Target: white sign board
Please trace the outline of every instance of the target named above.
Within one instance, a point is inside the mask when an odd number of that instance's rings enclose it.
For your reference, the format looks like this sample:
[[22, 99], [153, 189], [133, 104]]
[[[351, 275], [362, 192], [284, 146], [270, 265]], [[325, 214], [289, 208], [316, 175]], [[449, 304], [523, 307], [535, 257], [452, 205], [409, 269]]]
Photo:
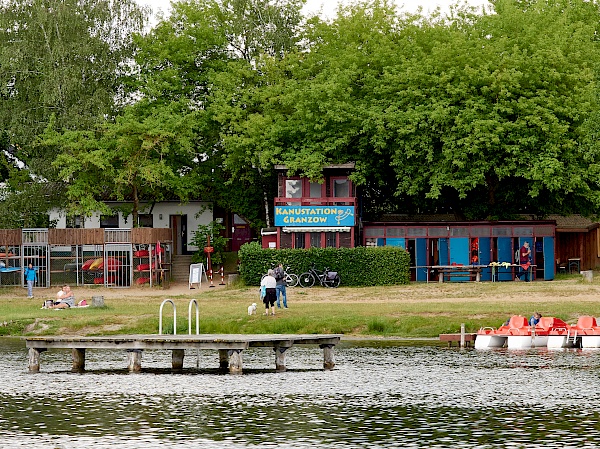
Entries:
[[196, 288], [192, 285], [197, 283], [199, 288], [201, 285], [202, 274], [204, 274], [205, 280], [208, 282], [206, 271], [204, 267], [204, 264], [200, 263], [201, 264], [190, 264], [189, 279], [189, 289]]

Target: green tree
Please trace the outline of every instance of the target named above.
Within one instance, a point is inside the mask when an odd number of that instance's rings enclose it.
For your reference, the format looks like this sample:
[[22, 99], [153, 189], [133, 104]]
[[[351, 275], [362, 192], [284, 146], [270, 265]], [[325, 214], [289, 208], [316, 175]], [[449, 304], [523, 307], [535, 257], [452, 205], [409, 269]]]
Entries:
[[294, 53], [265, 67], [258, 81], [243, 83], [253, 89], [240, 90], [234, 101], [224, 96], [218, 102], [226, 160], [230, 166], [258, 165], [273, 161], [282, 162], [298, 173], [318, 180], [324, 164], [355, 161], [357, 170], [353, 177], [371, 201], [364, 206], [375, 211], [424, 212], [451, 211], [464, 218], [507, 218], [523, 212], [540, 216], [551, 213], [594, 213], [600, 205], [599, 148], [594, 138], [598, 108], [598, 7], [592, 1], [534, 1], [496, 0], [491, 14], [477, 14], [470, 7], [457, 7], [449, 17], [397, 16], [387, 1], [364, 2], [342, 9], [331, 24], [314, 19], [309, 25], [306, 36], [310, 51]]
[[109, 212], [105, 200], [131, 201], [133, 205], [132, 212], [134, 227], [138, 224], [139, 205], [142, 200], [151, 203], [177, 195], [185, 200], [187, 191], [180, 170], [181, 160], [188, 161], [194, 156], [192, 145], [194, 139], [193, 126], [195, 114], [184, 106], [173, 103], [162, 107], [146, 108], [144, 100], [128, 108], [115, 121], [98, 125], [93, 131], [68, 131], [60, 134], [49, 127], [40, 146], [47, 148], [61, 147], [62, 151], [54, 163], [66, 188], [66, 192], [69, 199], [69, 213], [76, 215], [89, 215], [96, 211]]
[[281, 57], [299, 40], [298, 27], [301, 19], [300, 10], [305, 0], [284, 0], [276, 2], [263, 0], [202, 0], [194, 2], [174, 3], [171, 16], [159, 23], [155, 29], [146, 36], [140, 36], [137, 42], [140, 49], [137, 58], [140, 69], [139, 83], [135, 86], [151, 105], [186, 99], [197, 113], [195, 151], [195, 157], [184, 162], [185, 184], [189, 191], [245, 218], [256, 228], [264, 226], [267, 220], [265, 196], [269, 204], [277, 186], [271, 160], [270, 167], [255, 166], [251, 163], [240, 166], [231, 165], [223, 151], [223, 126], [218, 108], [212, 108], [216, 92], [228, 101], [236, 101], [239, 95], [253, 86], [244, 83], [259, 76], [267, 59]]
[[449, 22], [440, 22], [435, 25], [440, 31], [434, 41], [419, 42], [417, 56], [412, 58], [408, 76], [404, 67], [391, 68], [381, 84], [382, 93], [403, 99], [388, 110], [384, 122], [388, 141], [398, 142], [390, 162], [396, 169], [398, 182], [397, 193], [437, 201], [442, 198], [468, 218], [505, 218], [511, 214], [526, 213], [542, 216], [549, 213], [592, 213], [600, 206], [598, 166], [600, 155], [597, 144], [585, 141], [589, 121], [598, 111], [597, 71], [600, 53], [597, 41], [598, 7], [582, 1], [527, 1], [497, 0], [493, 14], [479, 16], [457, 15]]
[[123, 99], [123, 82], [130, 74], [130, 61], [134, 51], [132, 33], [142, 31], [146, 13], [132, 0], [109, 2], [97, 0], [82, 2], [71, 0], [34, 0], [27, 2], [16, 0], [3, 0], [0, 4], [0, 129], [15, 152], [3, 179], [7, 180], [0, 203], [0, 214], [3, 227], [47, 225], [47, 210], [61, 204], [62, 184], [56, 182], [59, 168], [51, 163], [63, 151], [60, 146], [48, 147], [34, 144], [52, 120], [56, 129], [73, 131], [91, 129], [99, 118], [112, 117]]
[[108, 2], [97, 0], [82, 2], [71, 0], [33, 0], [29, 2], [18, 0], [4, 0], [0, 5], [0, 95], [2, 99], [0, 110], [0, 128], [7, 132], [12, 143], [20, 147], [19, 157], [36, 173], [45, 176], [56, 154], [35, 153], [30, 146], [44, 130], [54, 115], [58, 129], [89, 129], [101, 115], [112, 115], [122, 87], [122, 78], [129, 73], [127, 62], [133, 56], [132, 33], [141, 31], [145, 17], [144, 12], [131, 0]]

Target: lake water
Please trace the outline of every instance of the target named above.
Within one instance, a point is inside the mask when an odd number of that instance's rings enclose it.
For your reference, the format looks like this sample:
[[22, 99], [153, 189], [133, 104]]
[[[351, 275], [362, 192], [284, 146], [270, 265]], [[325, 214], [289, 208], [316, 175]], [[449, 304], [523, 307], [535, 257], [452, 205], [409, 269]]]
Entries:
[[244, 351], [244, 375], [218, 374], [218, 352], [186, 353], [184, 374], [170, 374], [171, 351], [148, 351], [143, 354], [141, 374], [127, 374], [126, 352], [91, 350], [86, 351], [86, 374], [71, 374], [71, 351], [53, 350], [41, 354], [41, 374], [28, 374], [25, 342], [15, 339], [0, 339], [0, 448], [70, 449], [75, 448], [301, 448], [333, 449], [364, 448], [600, 448], [599, 412], [600, 396], [600, 351], [565, 350], [491, 351], [451, 348], [431, 343], [345, 342], [336, 348], [336, 369], [322, 371], [323, 352], [315, 347], [294, 347], [287, 352], [287, 373], [274, 372], [274, 356], [271, 348]]

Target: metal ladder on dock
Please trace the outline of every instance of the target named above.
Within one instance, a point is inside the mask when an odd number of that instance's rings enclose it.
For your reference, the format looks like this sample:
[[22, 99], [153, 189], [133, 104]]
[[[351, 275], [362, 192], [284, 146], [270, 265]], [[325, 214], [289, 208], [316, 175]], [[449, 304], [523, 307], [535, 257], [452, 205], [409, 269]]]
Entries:
[[[177, 330], [176, 307], [175, 303], [170, 299], [166, 299], [161, 302], [159, 313], [159, 335], [162, 335], [163, 313], [163, 309], [165, 304], [170, 303], [173, 307], [173, 335], [176, 335]], [[199, 308], [198, 303], [196, 299], [191, 299], [188, 308], [188, 334], [192, 336], [192, 306], [195, 306], [196, 316], [196, 335], [199, 335]]]
[[[196, 316], [196, 335], [200, 335], [199, 318], [199, 307], [198, 303], [196, 299], [191, 299], [188, 306], [188, 334], [192, 336], [192, 307], [195, 306]], [[162, 335], [162, 317], [163, 309], [165, 304], [170, 303], [173, 307], [173, 335], [176, 335], [177, 326], [176, 317], [176, 306], [172, 299], [165, 299], [161, 304], [159, 311], [159, 335]], [[199, 368], [199, 362], [200, 354], [199, 349], [196, 349], [196, 368]]]

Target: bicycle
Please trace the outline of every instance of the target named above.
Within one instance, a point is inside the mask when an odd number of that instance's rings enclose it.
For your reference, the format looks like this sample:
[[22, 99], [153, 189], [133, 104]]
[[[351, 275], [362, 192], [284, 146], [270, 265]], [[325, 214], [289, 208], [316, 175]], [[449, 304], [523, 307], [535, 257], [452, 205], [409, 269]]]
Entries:
[[[295, 274], [288, 271], [292, 267], [288, 266], [284, 269], [284, 278], [286, 285], [286, 287], [294, 287], [298, 285], [299, 281], [299, 277]], [[267, 274], [263, 274], [261, 278], [261, 282], [262, 281]], [[270, 264], [272, 265], [272, 269], [273, 269], [277, 266], [274, 264]]]
[[321, 286], [325, 287], [334, 288], [338, 287], [340, 285], [341, 279], [338, 273], [330, 270], [327, 266], [323, 271], [316, 270], [314, 264], [308, 271], [304, 273], [299, 276], [299, 282], [301, 287], [305, 288], [309, 288], [315, 285], [316, 280], [318, 280]]

